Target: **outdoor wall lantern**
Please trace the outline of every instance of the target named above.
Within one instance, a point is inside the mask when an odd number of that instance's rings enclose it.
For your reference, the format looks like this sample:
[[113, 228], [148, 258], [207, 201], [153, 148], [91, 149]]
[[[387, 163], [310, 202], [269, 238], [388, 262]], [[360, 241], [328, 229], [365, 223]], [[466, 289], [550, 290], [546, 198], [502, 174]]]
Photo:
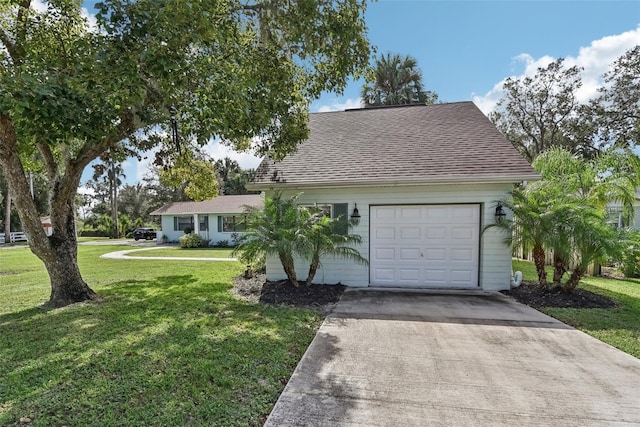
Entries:
[[357, 204], [354, 204], [354, 209], [352, 213], [350, 218], [351, 220], [351, 224], [355, 226], [356, 226], [359, 224], [361, 216], [359, 213], [357, 206]]
[[498, 203], [495, 210], [495, 218], [496, 222], [500, 222], [501, 221], [506, 217], [506, 213], [505, 213], [501, 204], [502, 203]]

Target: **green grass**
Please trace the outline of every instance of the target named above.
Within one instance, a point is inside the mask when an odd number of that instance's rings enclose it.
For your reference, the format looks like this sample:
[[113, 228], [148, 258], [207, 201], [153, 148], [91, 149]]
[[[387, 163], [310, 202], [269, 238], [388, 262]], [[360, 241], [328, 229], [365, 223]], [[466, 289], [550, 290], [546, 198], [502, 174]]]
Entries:
[[[579, 286], [589, 291], [610, 297], [618, 302], [618, 306], [610, 309], [581, 309], [547, 308], [540, 309], [545, 313], [623, 351], [640, 359], [640, 279], [617, 279], [597, 277], [585, 277]], [[530, 262], [514, 260], [513, 271], [522, 270], [524, 280], [536, 281], [537, 277], [534, 265]], [[549, 277], [551, 277], [552, 269], [548, 268]]]
[[98, 241], [110, 240], [110, 238], [108, 237], [94, 237], [80, 236], [82, 237], [78, 237], [77, 240], [79, 242]]
[[48, 278], [41, 263], [26, 249], [13, 249], [0, 252], [0, 391], [0, 426], [20, 425], [20, 417], [31, 417], [33, 426], [246, 426], [259, 425], [271, 409], [322, 320], [322, 316], [313, 311], [266, 307], [239, 300], [229, 293], [231, 278], [242, 272], [242, 264], [235, 262], [207, 263], [186, 261], [175, 263], [151, 260], [106, 260], [98, 258], [103, 253], [131, 248], [127, 246], [80, 246], [79, 263], [85, 280], [104, 298], [103, 302], [77, 305], [48, 312], [36, 307], [49, 298]]
[[156, 249], [140, 251], [131, 253], [130, 256], [153, 257], [161, 256], [172, 257], [191, 257], [214, 258], [232, 258], [233, 249], [225, 248], [193, 248], [189, 249], [177, 247], [165, 247]]

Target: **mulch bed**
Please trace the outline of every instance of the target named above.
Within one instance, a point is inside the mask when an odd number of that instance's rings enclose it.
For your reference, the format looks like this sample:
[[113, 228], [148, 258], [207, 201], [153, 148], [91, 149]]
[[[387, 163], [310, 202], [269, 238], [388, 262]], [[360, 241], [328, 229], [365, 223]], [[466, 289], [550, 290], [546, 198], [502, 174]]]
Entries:
[[299, 282], [299, 286], [295, 287], [290, 285], [287, 281], [266, 281], [266, 274], [258, 274], [251, 278], [247, 279], [241, 276], [235, 278], [232, 293], [250, 301], [255, 302], [272, 305], [286, 305], [290, 306], [314, 309], [324, 312], [329, 312], [340, 298], [346, 287], [342, 285], [320, 285], [314, 284], [306, 287], [305, 282]]
[[597, 294], [581, 288], [576, 288], [572, 294], [568, 294], [563, 292], [559, 289], [546, 290], [539, 287], [536, 283], [530, 282], [523, 282], [521, 286], [507, 291], [501, 291], [502, 293], [511, 297], [519, 302], [535, 308], [547, 307], [568, 308], [582, 309], [587, 308], [609, 308], [616, 307], [617, 303], [612, 299], [602, 295]]
[[[242, 298], [253, 302], [274, 305], [285, 305], [318, 310], [326, 313], [330, 311], [340, 298], [346, 287], [342, 285], [316, 285], [306, 286], [304, 282], [300, 282], [298, 287], [291, 286], [287, 281], [266, 281], [266, 274], [258, 274], [248, 279], [241, 276], [235, 278], [232, 293]], [[616, 300], [597, 294], [578, 287], [572, 294], [567, 294], [558, 289], [547, 290], [539, 288], [535, 282], [523, 282], [520, 287], [500, 292], [513, 298], [517, 301], [535, 308], [547, 307], [570, 308], [582, 309], [587, 308], [611, 308], [617, 306]]]

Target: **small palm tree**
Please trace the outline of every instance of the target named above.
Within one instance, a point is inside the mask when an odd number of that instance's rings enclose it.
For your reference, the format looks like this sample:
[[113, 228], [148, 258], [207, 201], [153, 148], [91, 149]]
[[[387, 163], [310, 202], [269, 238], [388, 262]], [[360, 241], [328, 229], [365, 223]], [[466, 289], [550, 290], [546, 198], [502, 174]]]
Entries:
[[308, 241], [305, 236], [305, 232], [310, 226], [310, 216], [306, 212], [306, 208], [297, 205], [298, 195], [287, 198], [283, 198], [281, 193], [277, 193], [272, 197], [265, 198], [264, 208], [247, 207], [245, 211], [247, 215], [246, 224], [246, 231], [240, 238], [236, 253], [242, 252], [244, 259], [258, 259], [265, 254], [278, 256], [290, 284], [298, 287], [298, 282], [294, 262], [295, 254], [306, 253]]
[[546, 244], [549, 239], [553, 229], [553, 217], [549, 198], [544, 193], [537, 191], [531, 191], [531, 187], [514, 189], [509, 196], [499, 201], [500, 204], [513, 212], [513, 219], [500, 219], [484, 228], [496, 228], [505, 234], [504, 243], [509, 246], [514, 245], [531, 247], [538, 278], [539, 286], [546, 288], [548, 284], [545, 268], [545, 260], [546, 256], [545, 249]]
[[364, 265], [368, 265], [368, 260], [362, 257], [358, 251], [350, 246], [362, 244], [362, 238], [358, 235], [336, 233], [334, 229], [339, 219], [332, 219], [318, 212], [312, 214], [312, 221], [313, 225], [307, 234], [308, 243], [306, 246], [308, 249], [307, 256], [310, 260], [310, 265], [308, 274], [306, 284], [310, 285], [321, 263], [321, 257], [329, 255], [354, 261]]
[[404, 57], [397, 54], [387, 53], [376, 60], [375, 66], [367, 82], [362, 89], [361, 95], [364, 101], [365, 107], [385, 105], [396, 105], [422, 103], [432, 104], [437, 101], [438, 95], [433, 92], [423, 90], [422, 81], [422, 74], [417, 65], [416, 59], [408, 55]]
[[581, 279], [587, 270], [588, 266], [593, 262], [600, 262], [612, 256], [616, 256], [621, 249], [620, 241], [618, 233], [606, 223], [603, 212], [595, 209], [591, 209], [583, 212], [575, 218], [572, 229], [572, 244], [574, 251], [574, 267], [569, 278], [566, 283], [562, 286], [562, 290], [567, 293], [572, 293], [577, 287]]

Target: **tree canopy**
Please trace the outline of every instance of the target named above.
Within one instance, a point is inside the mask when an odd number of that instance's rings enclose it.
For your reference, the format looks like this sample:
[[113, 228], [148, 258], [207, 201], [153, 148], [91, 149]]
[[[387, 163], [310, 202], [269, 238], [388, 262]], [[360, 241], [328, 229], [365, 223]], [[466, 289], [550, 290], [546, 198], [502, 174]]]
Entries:
[[522, 78], [508, 78], [504, 84], [504, 95], [490, 115], [491, 119], [521, 154], [531, 162], [540, 154], [552, 147], [561, 147], [586, 159], [595, 158], [600, 151], [611, 147], [634, 148], [640, 141], [640, 46], [635, 46], [615, 61], [608, 72], [603, 75], [603, 81], [597, 96], [590, 100], [579, 101], [577, 94], [582, 85], [581, 69], [575, 66], [567, 67], [563, 58], [538, 69], [535, 75]]
[[[112, 148], [130, 154], [164, 143], [164, 166], [181, 165], [180, 156], [190, 142], [204, 143], [214, 136], [238, 150], [253, 149], [257, 154], [280, 158], [307, 137], [308, 104], [324, 91], [343, 91], [349, 75], [359, 75], [366, 67], [370, 55], [364, 20], [365, 0], [297, 0], [282, 2], [277, 0], [185, 2], [181, 0], [107, 0], [97, 3], [97, 28], [91, 28], [81, 14], [79, 0], [50, 0], [44, 13], [33, 9], [29, 0], [13, 0], [0, 4], [0, 164], [14, 194], [16, 210], [29, 234], [32, 251], [43, 260], [50, 274], [52, 287], [51, 305], [58, 306], [94, 297], [77, 269], [73, 214], [73, 203], [82, 172], [90, 162]], [[40, 224], [37, 210], [29, 196], [24, 165], [31, 160], [42, 164], [48, 177], [53, 236], [47, 238]], [[179, 131], [174, 141], [167, 139], [174, 123]]]
[[366, 107], [386, 105], [399, 105], [421, 103], [432, 104], [438, 101], [438, 95], [433, 92], [423, 90], [422, 73], [418, 66], [416, 59], [408, 55], [403, 57], [398, 54], [393, 54], [389, 52], [376, 59], [375, 65], [367, 77], [366, 82], [361, 91], [361, 96]]

